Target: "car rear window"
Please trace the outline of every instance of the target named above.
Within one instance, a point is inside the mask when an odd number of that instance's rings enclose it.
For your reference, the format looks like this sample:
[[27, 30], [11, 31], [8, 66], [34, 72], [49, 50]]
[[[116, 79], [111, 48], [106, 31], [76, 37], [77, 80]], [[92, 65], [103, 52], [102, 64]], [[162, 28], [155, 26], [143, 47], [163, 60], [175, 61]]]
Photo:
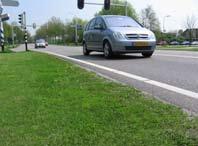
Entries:
[[45, 43], [45, 40], [37, 40], [36, 43]]

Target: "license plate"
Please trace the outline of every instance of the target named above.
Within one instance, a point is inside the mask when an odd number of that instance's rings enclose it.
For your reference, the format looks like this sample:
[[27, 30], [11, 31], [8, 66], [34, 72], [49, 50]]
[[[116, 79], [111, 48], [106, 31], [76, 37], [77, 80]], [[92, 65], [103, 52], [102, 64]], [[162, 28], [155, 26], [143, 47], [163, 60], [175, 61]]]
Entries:
[[134, 46], [149, 46], [149, 43], [147, 42], [136, 42], [135, 41]]

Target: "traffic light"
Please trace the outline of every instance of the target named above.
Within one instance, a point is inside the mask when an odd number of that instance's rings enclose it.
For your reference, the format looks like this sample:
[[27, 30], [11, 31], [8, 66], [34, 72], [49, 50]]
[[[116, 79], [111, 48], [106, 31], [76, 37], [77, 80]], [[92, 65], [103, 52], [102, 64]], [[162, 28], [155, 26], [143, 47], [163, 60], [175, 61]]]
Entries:
[[84, 7], [84, 0], [78, 0], [78, 7], [79, 9], [83, 9]]
[[25, 46], [26, 51], [28, 51], [28, 36], [27, 31], [26, 18], [26, 12], [22, 12], [24, 13], [18, 15], [18, 18], [20, 25], [21, 23], [21, 27], [24, 32], [24, 36]]
[[33, 29], [36, 29], [37, 26], [36, 23], [33, 23], [32, 25]]
[[24, 21], [24, 15], [23, 14], [19, 14], [18, 17], [19, 17], [18, 20], [20, 21], [18, 21], [23, 27]]
[[28, 34], [25, 28], [24, 40], [25, 42], [25, 48], [27, 52], [28, 50]]
[[25, 40], [27, 40], [27, 36], [28, 36], [27, 32], [25, 32], [24, 37]]
[[104, 8], [105, 10], [109, 10], [110, 8], [111, 0], [105, 0], [104, 3]]

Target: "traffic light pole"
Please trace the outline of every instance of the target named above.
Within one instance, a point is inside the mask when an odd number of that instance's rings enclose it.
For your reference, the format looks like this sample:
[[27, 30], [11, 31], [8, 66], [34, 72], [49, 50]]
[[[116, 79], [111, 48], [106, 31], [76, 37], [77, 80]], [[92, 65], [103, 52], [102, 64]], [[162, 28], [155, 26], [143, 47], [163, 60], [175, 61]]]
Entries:
[[3, 23], [0, 19], [0, 34], [1, 32], [0, 36], [0, 40], [1, 44], [2, 52], [4, 52], [4, 34]]
[[25, 28], [25, 36], [24, 34], [25, 42], [25, 50], [28, 51], [28, 45], [27, 34], [27, 30]]
[[3, 6], [8, 6], [15, 7], [19, 6], [19, 2], [16, 0], [0, 0], [0, 18], [1, 16], [0, 21], [0, 43], [2, 50], [3, 53], [4, 51], [4, 35], [3, 22], [9, 20], [9, 15], [7, 14], [2, 14], [3, 12]]
[[[111, 7], [112, 6], [125, 7], [125, 15], [128, 16], [128, 3], [126, 0], [124, 6], [123, 4], [119, 4], [111, 3]], [[83, 4], [90, 5], [97, 5], [101, 6], [105, 4], [101, 3], [95, 3], [91, 2], [87, 2]]]
[[18, 15], [19, 17], [19, 22], [21, 25], [21, 27], [24, 32], [24, 36], [25, 50], [28, 51], [28, 40], [27, 36], [28, 38], [27, 29], [26, 16], [26, 12], [22, 12], [24, 13]]
[[22, 13], [24, 14], [24, 28], [25, 36], [24, 34], [25, 44], [25, 48], [27, 52], [28, 50], [28, 40], [27, 36], [28, 38], [27, 33], [27, 29], [26, 16], [26, 12]]
[[119, 4], [111, 3], [111, 0], [104, 0], [104, 3], [100, 3], [90, 2], [86, 2], [85, 4], [84, 0], [78, 0], [78, 3], [77, 4], [79, 9], [83, 9], [84, 8], [84, 4], [89, 5], [104, 5], [104, 9], [107, 10], [109, 10], [111, 5], [114, 6], [125, 7], [125, 15], [128, 16], [128, 4], [127, 0], [125, 2], [125, 4]]
[[[4, 36], [3, 23], [1, 17], [0, 19], [0, 41], [1, 45], [0, 43], [2, 50], [3, 53], [4, 51]], [[2, 14], [3, 10], [2, 4], [1, 0], [0, 1], [0, 11], [1, 9], [0, 16]]]

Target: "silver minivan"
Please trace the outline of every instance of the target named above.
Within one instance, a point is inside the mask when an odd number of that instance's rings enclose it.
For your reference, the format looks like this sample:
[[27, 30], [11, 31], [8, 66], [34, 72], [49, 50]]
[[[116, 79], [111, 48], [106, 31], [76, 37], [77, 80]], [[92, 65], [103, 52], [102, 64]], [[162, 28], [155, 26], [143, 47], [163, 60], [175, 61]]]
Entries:
[[113, 56], [113, 54], [137, 53], [143, 53], [141, 54], [145, 57], [151, 57], [156, 47], [156, 38], [153, 32], [145, 28], [140, 24], [136, 21], [130, 17], [125, 16], [113, 15], [107, 15], [103, 16], [98, 16], [94, 18], [89, 22], [85, 28], [85, 30], [83, 36], [83, 53], [84, 55], [88, 55], [93, 51], [104, 52], [104, 57], [109, 58]]

